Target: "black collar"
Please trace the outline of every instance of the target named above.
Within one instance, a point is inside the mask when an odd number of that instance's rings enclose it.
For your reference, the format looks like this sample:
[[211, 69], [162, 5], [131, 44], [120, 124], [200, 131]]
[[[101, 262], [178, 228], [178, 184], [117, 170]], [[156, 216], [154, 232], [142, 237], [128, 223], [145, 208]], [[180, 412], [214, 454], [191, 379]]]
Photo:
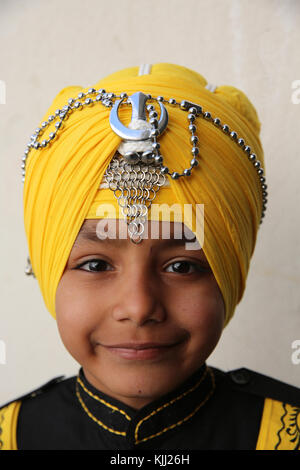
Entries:
[[175, 432], [191, 419], [209, 399], [214, 392], [215, 386], [213, 371], [204, 364], [198, 371], [176, 389], [143, 407], [137, 410], [99, 391], [88, 382], [81, 367], [76, 382], [76, 395], [84, 411], [95, 424], [111, 439], [125, 439], [129, 445], [134, 446]]

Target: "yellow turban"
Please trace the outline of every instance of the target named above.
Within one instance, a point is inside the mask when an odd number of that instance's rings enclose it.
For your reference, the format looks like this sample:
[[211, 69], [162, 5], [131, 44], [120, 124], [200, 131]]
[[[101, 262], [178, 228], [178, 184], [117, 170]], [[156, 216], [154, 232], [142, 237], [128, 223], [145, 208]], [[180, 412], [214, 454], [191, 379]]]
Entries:
[[[55, 301], [56, 291], [74, 242], [85, 219], [98, 218], [97, 207], [104, 202], [116, 203], [113, 193], [110, 189], [99, 189], [105, 170], [122, 140], [110, 129], [109, 118], [110, 109], [98, 103], [72, 113], [51, 145], [37, 150], [31, 150], [26, 163], [26, 173], [23, 196], [24, 208], [24, 220], [30, 259], [46, 305], [51, 314], [55, 317]], [[212, 269], [224, 299], [227, 325], [243, 295], [251, 257], [254, 251], [262, 210], [262, 191], [257, 171], [239, 146], [227, 135], [207, 120], [198, 117], [196, 125], [200, 151], [199, 166], [192, 171], [192, 176], [170, 181], [170, 187], [159, 189], [157, 203], [204, 204], [204, 241], [203, 250]], [[95, 90], [103, 88], [116, 94], [124, 92], [130, 94], [139, 91], [156, 97], [160, 95], [167, 99], [186, 100], [199, 104], [244, 139], [264, 168], [263, 152], [259, 137], [260, 125], [256, 111], [243, 92], [231, 86], [219, 86], [213, 93], [205, 88], [207, 82], [201, 75], [181, 66], [169, 64], [157, 64], [152, 66], [150, 75], [138, 75], [139, 67], [129, 68], [108, 76], [94, 85]], [[169, 119], [168, 130], [159, 139], [164, 162], [171, 170], [181, 172], [190, 166], [191, 152], [190, 134], [188, 128], [187, 113], [176, 107], [168, 106]], [[58, 94], [41, 122], [68, 103], [68, 98], [77, 98], [78, 92], [87, 92], [88, 88], [72, 86], [64, 89]], [[129, 123], [131, 116], [131, 107], [123, 107], [120, 112], [123, 123]]]

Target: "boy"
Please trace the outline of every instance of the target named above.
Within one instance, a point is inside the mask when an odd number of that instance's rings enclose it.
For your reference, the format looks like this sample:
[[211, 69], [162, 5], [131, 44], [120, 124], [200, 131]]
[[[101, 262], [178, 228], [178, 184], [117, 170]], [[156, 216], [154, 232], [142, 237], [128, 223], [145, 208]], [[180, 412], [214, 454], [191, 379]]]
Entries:
[[66, 88], [58, 95], [27, 147], [24, 157], [24, 219], [33, 273], [37, 279], [49, 311], [56, 318], [60, 335], [66, 348], [81, 366], [78, 376], [63, 380], [59, 379], [1, 408], [2, 447], [17, 449], [175, 449], [298, 449], [300, 436], [298, 424], [300, 397], [298, 389], [244, 369], [227, 373], [207, 366], [206, 362], [242, 297], [259, 226], [266, 212], [267, 194], [262, 147], [259, 138], [260, 125], [255, 109], [244, 94], [235, 88], [210, 86], [201, 75], [180, 66], [159, 64], [124, 70], [102, 80], [92, 89]]

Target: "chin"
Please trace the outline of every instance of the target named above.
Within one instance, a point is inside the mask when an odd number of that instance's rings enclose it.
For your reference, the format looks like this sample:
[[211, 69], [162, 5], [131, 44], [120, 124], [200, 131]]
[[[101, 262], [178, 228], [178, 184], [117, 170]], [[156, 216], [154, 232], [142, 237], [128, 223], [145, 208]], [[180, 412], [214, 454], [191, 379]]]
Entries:
[[125, 383], [121, 384], [112, 389], [112, 394], [117, 395], [113, 392], [117, 392], [119, 401], [126, 403], [134, 408], [142, 407], [158, 399], [172, 390], [173, 387], [170, 387], [170, 384], [165, 386], [166, 387], [160, 386], [158, 388], [157, 384], [151, 384], [140, 386], [134, 386], [129, 383], [127, 387]]
[[148, 402], [153, 401], [170, 392], [182, 383], [187, 377], [178, 374], [178, 370], [174, 370], [166, 372], [162, 371], [158, 372], [154, 371], [153, 372], [145, 371], [144, 373], [138, 372], [127, 374], [123, 377], [119, 375], [118, 380], [106, 384], [111, 390], [113, 394], [117, 393], [118, 395], [130, 398], [138, 398], [147, 400]]

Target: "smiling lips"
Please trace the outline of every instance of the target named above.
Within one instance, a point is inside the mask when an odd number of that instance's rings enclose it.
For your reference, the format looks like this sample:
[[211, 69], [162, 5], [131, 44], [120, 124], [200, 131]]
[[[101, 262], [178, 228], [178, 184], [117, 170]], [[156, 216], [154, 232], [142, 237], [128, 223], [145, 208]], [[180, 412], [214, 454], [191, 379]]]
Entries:
[[183, 342], [181, 341], [170, 343], [156, 343], [152, 342], [142, 343], [137, 343], [133, 342], [116, 344], [112, 345], [107, 345], [101, 344], [105, 349], [118, 356], [127, 359], [141, 360], [158, 358], [178, 345]]

